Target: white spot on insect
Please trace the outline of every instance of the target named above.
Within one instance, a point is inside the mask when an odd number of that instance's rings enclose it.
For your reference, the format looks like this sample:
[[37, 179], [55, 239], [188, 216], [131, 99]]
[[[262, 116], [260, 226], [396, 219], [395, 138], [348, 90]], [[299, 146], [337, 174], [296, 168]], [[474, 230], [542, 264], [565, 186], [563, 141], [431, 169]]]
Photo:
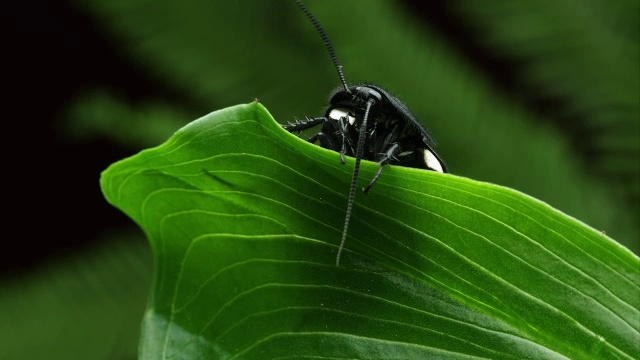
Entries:
[[335, 108], [331, 110], [329, 114], [329, 118], [338, 121], [342, 118], [346, 117], [347, 118], [350, 125], [354, 125], [356, 119], [352, 116], [349, 113], [347, 109], [339, 108]]
[[399, 154], [398, 153], [398, 157], [402, 157], [413, 154], [413, 151], [407, 151], [403, 152]]
[[444, 172], [443, 169], [442, 165], [440, 161], [430, 150], [426, 149], [424, 149], [424, 160], [427, 167], [435, 171], [442, 173]]

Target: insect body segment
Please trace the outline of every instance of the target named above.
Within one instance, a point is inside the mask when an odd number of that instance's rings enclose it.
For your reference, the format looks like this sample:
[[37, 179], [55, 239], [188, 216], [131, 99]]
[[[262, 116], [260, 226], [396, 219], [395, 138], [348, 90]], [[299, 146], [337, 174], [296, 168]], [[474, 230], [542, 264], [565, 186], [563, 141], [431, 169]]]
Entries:
[[[429, 133], [402, 102], [382, 88], [372, 85], [350, 86], [350, 94], [338, 89], [331, 98], [330, 105], [324, 117], [334, 121], [340, 121], [331, 114], [341, 114], [348, 113], [350, 118], [347, 124], [347, 142], [353, 142], [355, 133], [360, 126], [361, 120], [364, 115], [364, 103], [370, 98], [374, 98], [378, 102], [372, 109], [367, 134], [365, 150], [363, 154], [363, 159], [377, 162], [381, 165], [390, 164], [431, 170], [439, 172], [447, 172], [446, 166], [432, 148], [433, 141]], [[347, 151], [346, 156], [356, 156], [353, 152]], [[332, 148], [337, 152], [341, 149]]]
[[345, 164], [345, 155], [356, 158], [348, 200], [343, 232], [335, 264], [339, 266], [340, 257], [347, 235], [349, 223], [354, 202], [361, 159], [376, 161], [380, 167], [375, 175], [363, 191], [368, 192], [380, 176], [385, 165], [396, 165], [415, 168], [420, 168], [445, 173], [449, 170], [432, 148], [434, 142], [427, 130], [413, 115], [404, 103], [380, 87], [367, 84], [347, 86], [342, 71], [328, 38], [317, 21], [300, 0], [295, 1], [310, 19], [320, 34], [335, 65], [343, 85], [336, 89], [331, 96], [329, 105], [323, 117], [306, 119], [284, 125], [284, 129], [294, 133], [322, 125], [321, 131], [310, 137], [309, 142], [315, 143], [319, 141], [321, 147], [336, 151], [340, 154], [341, 163]]

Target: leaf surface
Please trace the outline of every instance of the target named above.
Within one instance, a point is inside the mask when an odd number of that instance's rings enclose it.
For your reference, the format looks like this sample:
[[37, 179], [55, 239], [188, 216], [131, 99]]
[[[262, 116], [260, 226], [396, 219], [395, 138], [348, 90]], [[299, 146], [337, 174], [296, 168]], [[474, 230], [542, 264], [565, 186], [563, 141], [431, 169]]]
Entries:
[[[143, 358], [219, 358], [223, 359], [284, 358], [346, 358], [391, 359], [449, 357], [524, 358], [636, 358], [640, 353], [640, 259], [607, 236], [533, 198], [510, 189], [447, 174], [389, 166], [369, 195], [358, 193], [341, 267], [334, 266], [354, 159], [341, 166], [338, 154], [307, 143], [282, 130], [260, 103], [250, 103], [214, 112], [182, 128], [166, 143], [114, 164], [102, 174], [101, 185], [106, 198], [140, 225], [149, 238], [157, 264], [154, 288], [144, 321], [141, 354]], [[367, 182], [378, 168], [374, 163], [363, 161], [360, 184]]]

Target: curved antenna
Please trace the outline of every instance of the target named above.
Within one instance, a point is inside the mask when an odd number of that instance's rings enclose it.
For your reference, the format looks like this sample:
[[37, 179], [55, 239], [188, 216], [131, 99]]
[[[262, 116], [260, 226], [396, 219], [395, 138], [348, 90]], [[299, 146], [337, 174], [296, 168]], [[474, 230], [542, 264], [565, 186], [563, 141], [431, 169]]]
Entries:
[[339, 63], [336, 56], [335, 52], [329, 39], [325, 32], [319, 23], [313, 15], [307, 8], [303, 3], [302, 0], [296, 0], [296, 3], [309, 19], [312, 23], [318, 32], [328, 51], [332, 61], [337, 71], [341, 81], [344, 88], [347, 93], [351, 93], [348, 88], [344, 75], [342, 71], [342, 67]]
[[375, 104], [375, 99], [369, 98], [362, 123], [360, 126], [356, 154], [355, 165], [352, 177], [351, 187], [350, 189], [344, 225], [341, 242], [338, 251], [336, 259], [336, 266], [339, 266], [340, 259], [344, 244], [346, 240], [348, 228], [357, 189], [357, 183], [361, 160], [363, 155], [368, 116], [371, 106]]

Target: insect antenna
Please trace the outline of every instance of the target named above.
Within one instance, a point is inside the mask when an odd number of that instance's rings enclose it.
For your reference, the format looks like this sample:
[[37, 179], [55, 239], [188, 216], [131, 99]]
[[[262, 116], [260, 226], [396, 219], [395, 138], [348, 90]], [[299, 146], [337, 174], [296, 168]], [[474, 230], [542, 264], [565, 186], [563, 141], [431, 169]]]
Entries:
[[363, 120], [360, 126], [356, 154], [355, 165], [352, 177], [351, 186], [349, 194], [345, 220], [344, 225], [341, 242], [336, 257], [336, 266], [339, 266], [340, 259], [344, 244], [346, 240], [350, 219], [357, 189], [357, 183], [360, 165], [364, 150], [364, 145], [366, 134], [367, 122], [371, 106], [375, 104], [375, 100], [369, 97]]
[[296, 3], [312, 23], [318, 32], [328, 51], [332, 61], [337, 71], [341, 81], [344, 88], [347, 93], [352, 93], [348, 88], [342, 69], [342, 67], [339, 63], [336, 55], [332, 45], [328, 37], [323, 29], [319, 23], [313, 15], [307, 8], [303, 3], [302, 0], [296, 0]]

